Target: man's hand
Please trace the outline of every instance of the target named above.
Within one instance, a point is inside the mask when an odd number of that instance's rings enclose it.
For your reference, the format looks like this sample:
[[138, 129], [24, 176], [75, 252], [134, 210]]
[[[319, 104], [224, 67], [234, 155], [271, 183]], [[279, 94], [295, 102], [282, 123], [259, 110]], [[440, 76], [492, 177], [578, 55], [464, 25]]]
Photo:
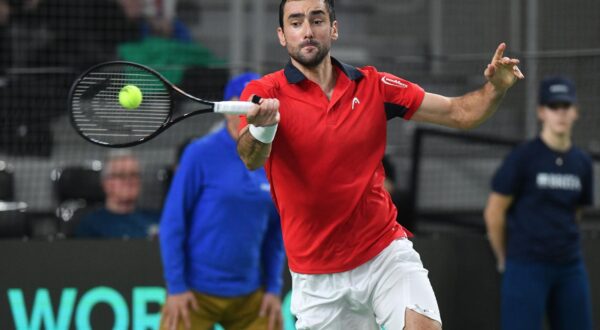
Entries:
[[503, 92], [515, 84], [516, 81], [520, 79], [524, 79], [524, 77], [517, 65], [521, 62], [517, 59], [512, 59], [507, 57], [503, 57], [503, 54], [506, 48], [506, 43], [501, 43], [498, 47], [494, 55], [490, 64], [488, 64], [484, 74], [487, 80], [494, 86], [496, 90]]
[[[280, 119], [279, 110], [279, 99], [268, 99], [262, 98], [259, 105], [250, 110], [247, 114], [247, 120], [248, 124], [252, 124], [257, 127], [272, 126], [278, 124]], [[253, 98], [251, 96], [250, 100]]]
[[262, 302], [259, 317], [268, 317], [268, 330], [278, 330], [283, 328], [282, 316], [281, 309], [281, 302], [278, 296], [270, 293], [265, 293]]
[[198, 307], [197, 302], [192, 292], [188, 291], [178, 294], [168, 295], [164, 308], [164, 325], [169, 330], [176, 330], [181, 319], [186, 329], [191, 329], [190, 312], [190, 305], [194, 311], [198, 311]]

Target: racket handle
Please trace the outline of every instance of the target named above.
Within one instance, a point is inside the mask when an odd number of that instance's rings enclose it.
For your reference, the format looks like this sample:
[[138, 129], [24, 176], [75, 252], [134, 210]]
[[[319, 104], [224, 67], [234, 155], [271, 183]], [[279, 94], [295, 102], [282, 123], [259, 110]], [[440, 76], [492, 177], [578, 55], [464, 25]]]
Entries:
[[218, 113], [229, 114], [246, 114], [251, 109], [256, 106], [253, 102], [237, 101], [223, 101], [221, 102], [215, 102], [214, 112]]

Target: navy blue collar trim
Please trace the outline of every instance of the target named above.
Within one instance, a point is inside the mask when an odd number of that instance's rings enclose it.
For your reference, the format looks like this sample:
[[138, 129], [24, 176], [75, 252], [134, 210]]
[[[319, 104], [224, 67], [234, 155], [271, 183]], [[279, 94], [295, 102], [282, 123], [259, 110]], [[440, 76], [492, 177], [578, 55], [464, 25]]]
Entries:
[[[294, 66], [290, 60], [286, 65], [284, 69], [284, 73], [288, 82], [288, 83], [295, 84], [300, 82], [306, 79], [303, 73]], [[363, 74], [356, 68], [352, 66], [339, 61], [331, 56], [332, 63], [341, 69], [347, 77], [351, 80], [357, 80], [362, 78]]]

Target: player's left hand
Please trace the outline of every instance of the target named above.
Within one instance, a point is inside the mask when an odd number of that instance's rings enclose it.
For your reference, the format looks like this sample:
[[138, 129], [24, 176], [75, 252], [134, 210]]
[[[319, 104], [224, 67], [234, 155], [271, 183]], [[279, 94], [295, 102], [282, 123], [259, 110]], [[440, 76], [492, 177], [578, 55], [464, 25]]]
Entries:
[[283, 329], [283, 324], [281, 308], [281, 303], [280, 298], [276, 295], [269, 293], [265, 293], [262, 302], [259, 317], [268, 317], [268, 330], [276, 330]]
[[490, 63], [485, 70], [484, 74], [487, 80], [499, 91], [505, 91], [517, 82], [517, 80], [524, 79], [524, 76], [517, 66], [520, 62], [518, 59], [509, 58], [503, 56], [506, 47], [506, 43], [501, 43], [498, 47]]

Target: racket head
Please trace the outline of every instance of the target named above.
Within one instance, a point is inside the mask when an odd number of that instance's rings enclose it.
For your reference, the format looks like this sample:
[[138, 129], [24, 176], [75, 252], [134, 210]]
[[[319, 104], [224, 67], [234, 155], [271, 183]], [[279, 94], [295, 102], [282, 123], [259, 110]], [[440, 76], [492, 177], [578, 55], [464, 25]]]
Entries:
[[[69, 93], [68, 106], [70, 114], [71, 123], [79, 135], [91, 142], [102, 146], [115, 147], [128, 147], [145, 142], [157, 135], [166, 128], [172, 117], [174, 86], [157, 72], [145, 66], [135, 63], [123, 61], [113, 61], [99, 64], [92, 67], [82, 74], [73, 84]], [[142, 102], [138, 107], [131, 109], [124, 108], [119, 102], [119, 93], [125, 85], [136, 85], [142, 92]]]

